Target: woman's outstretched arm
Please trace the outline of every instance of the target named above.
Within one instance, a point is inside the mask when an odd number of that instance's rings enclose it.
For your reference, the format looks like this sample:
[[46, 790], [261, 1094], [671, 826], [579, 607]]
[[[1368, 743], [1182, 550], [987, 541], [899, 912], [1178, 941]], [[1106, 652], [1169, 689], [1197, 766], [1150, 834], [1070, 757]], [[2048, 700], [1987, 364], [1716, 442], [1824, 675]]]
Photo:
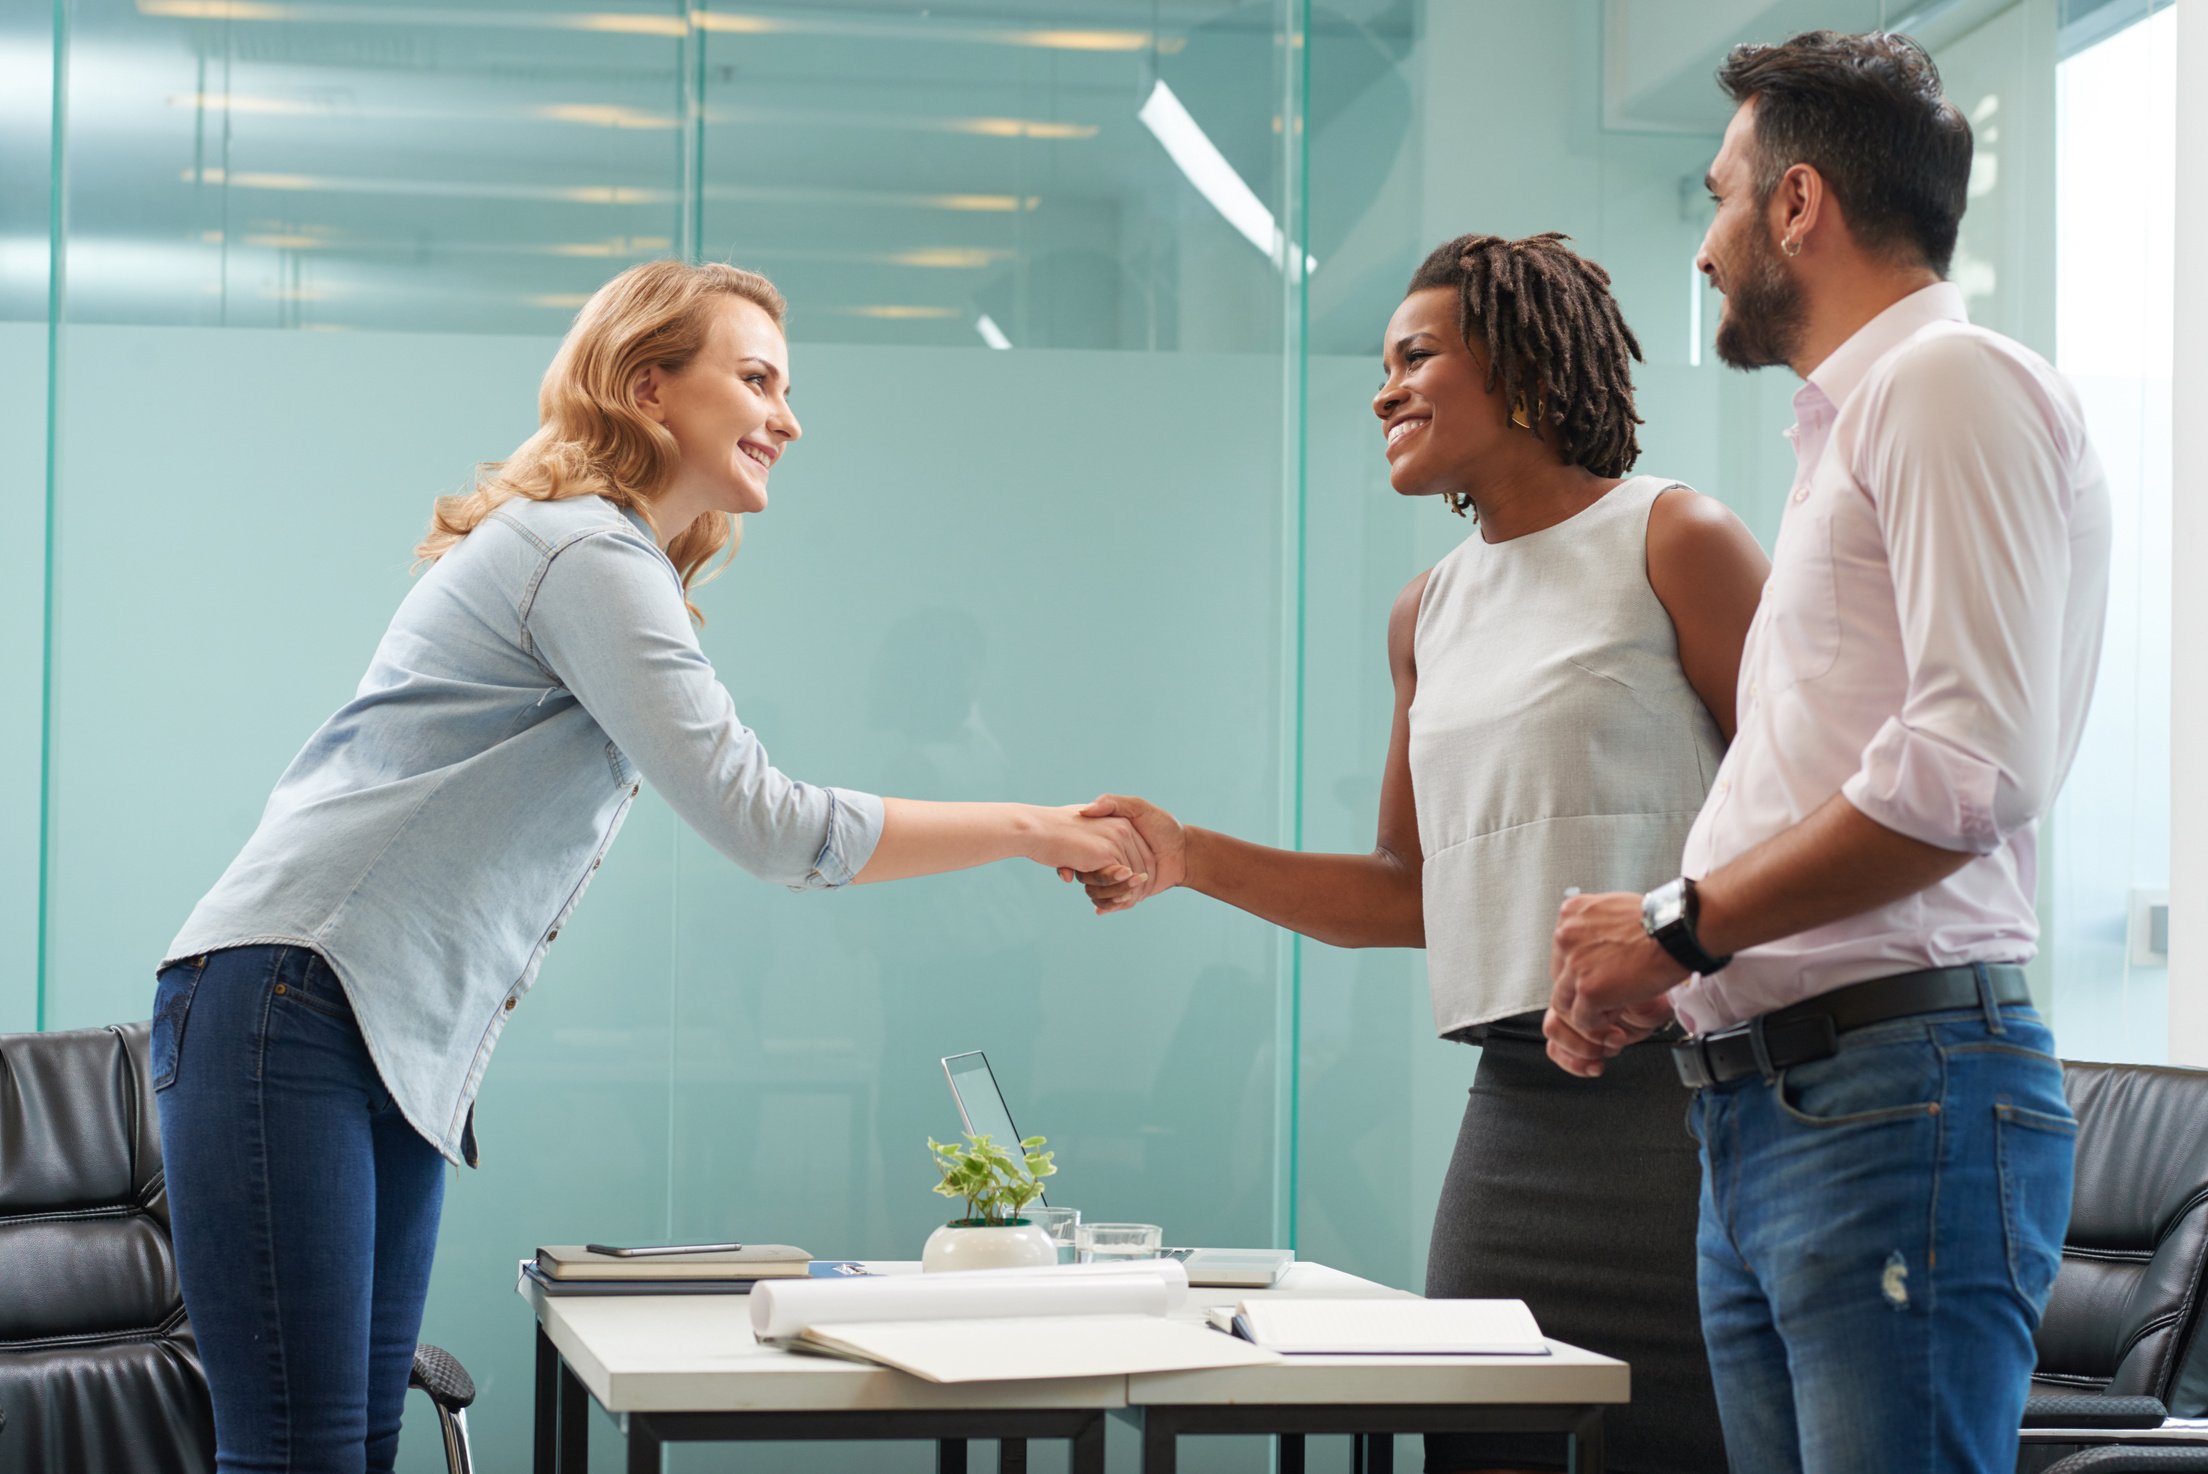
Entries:
[[754, 875], [804, 889], [938, 873], [1016, 857], [1110, 874], [1139, 895], [1151, 870], [1150, 854], [1128, 822], [1079, 817], [1078, 810], [1015, 804], [919, 802], [796, 781], [775, 767], [758, 738], [739, 720], [731, 697], [699, 645], [671, 565], [650, 542], [625, 525], [569, 543], [551, 558], [523, 612], [526, 646], [611, 737], [607, 786], [634, 781], [623, 769], [631, 762], [690, 827]]
[[861, 884], [971, 868], [1009, 858], [1026, 858], [1051, 867], [1106, 874], [1137, 896], [1146, 893], [1154, 864], [1148, 847], [1128, 820], [1084, 816], [1080, 805], [1057, 808], [1011, 803], [943, 802], [885, 798], [882, 835], [854, 881]]
[[1131, 820], [1156, 857], [1156, 871], [1146, 888], [1090, 874], [1080, 876], [1100, 913], [1126, 909], [1144, 896], [1178, 884], [1219, 899], [1273, 923], [1330, 944], [1345, 947], [1423, 947], [1422, 880], [1423, 857], [1417, 829], [1409, 761], [1408, 713], [1416, 690], [1414, 634], [1427, 574], [1422, 573], [1400, 593], [1390, 614], [1387, 645], [1394, 690], [1394, 715], [1382, 785], [1375, 847], [1369, 854], [1310, 854], [1255, 844], [1222, 833], [1180, 825], [1171, 814], [1138, 798], [1107, 794], [1083, 812]]

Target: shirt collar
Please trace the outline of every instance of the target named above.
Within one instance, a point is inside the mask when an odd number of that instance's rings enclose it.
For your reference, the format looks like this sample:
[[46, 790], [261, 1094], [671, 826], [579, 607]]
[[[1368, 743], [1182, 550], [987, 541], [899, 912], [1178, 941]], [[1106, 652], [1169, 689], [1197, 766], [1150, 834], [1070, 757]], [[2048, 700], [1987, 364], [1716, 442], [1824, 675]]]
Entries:
[[1962, 291], [1952, 282], [1940, 281], [1905, 296], [1869, 320], [1838, 347], [1808, 377], [1808, 384], [1819, 390], [1835, 411], [1843, 407], [1874, 365], [1890, 351], [1932, 323], [1943, 321], [1968, 322]]
[[[642, 511], [634, 507], [614, 506], [615, 510], [633, 526], [660, 554], [664, 563], [680, 577], [665, 549], [659, 546], [657, 532]], [[609, 506], [615, 505], [608, 501]]]

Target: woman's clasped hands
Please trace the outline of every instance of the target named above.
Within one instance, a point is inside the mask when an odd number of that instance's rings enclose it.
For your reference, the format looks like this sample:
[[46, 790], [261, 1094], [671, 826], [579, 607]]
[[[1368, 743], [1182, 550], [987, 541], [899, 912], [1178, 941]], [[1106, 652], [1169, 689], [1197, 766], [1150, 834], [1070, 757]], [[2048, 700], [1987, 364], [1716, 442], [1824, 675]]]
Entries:
[[1098, 916], [1126, 910], [1148, 897], [1184, 883], [1187, 859], [1187, 832], [1171, 814], [1141, 798], [1105, 794], [1077, 811], [1087, 823], [1123, 826], [1132, 831], [1147, 861], [1132, 874], [1125, 865], [1096, 867], [1065, 865], [1058, 867], [1061, 881], [1080, 881]]
[[[1155, 853], [1140, 827], [1128, 817], [1118, 817], [1100, 801], [1086, 805], [1071, 805], [1041, 809], [1028, 856], [1039, 863], [1054, 868], [1063, 880], [1081, 879], [1093, 892], [1100, 886], [1130, 898], [1124, 903], [1130, 905], [1150, 892], [1159, 869]], [[1109, 908], [1099, 904], [1099, 914]]]

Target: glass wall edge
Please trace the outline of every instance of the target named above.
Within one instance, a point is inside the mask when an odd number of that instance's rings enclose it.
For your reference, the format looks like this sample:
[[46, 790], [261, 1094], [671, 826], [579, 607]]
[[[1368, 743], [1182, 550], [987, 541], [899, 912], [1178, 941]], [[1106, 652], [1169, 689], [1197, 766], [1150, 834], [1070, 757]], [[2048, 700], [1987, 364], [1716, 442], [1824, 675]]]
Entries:
[[[1300, 851], [1304, 843], [1305, 701], [1308, 665], [1307, 624], [1308, 274], [1304, 265], [1309, 182], [1309, 147], [1304, 115], [1309, 86], [1309, 0], [1281, 0], [1279, 19], [1281, 47], [1282, 188], [1279, 259], [1281, 285], [1283, 446], [1281, 529], [1280, 831], [1286, 847]], [[1276, 1069], [1275, 1241], [1282, 1247], [1297, 1248], [1300, 1188], [1302, 1012], [1301, 1008], [1303, 937], [1285, 928], [1280, 931]]]

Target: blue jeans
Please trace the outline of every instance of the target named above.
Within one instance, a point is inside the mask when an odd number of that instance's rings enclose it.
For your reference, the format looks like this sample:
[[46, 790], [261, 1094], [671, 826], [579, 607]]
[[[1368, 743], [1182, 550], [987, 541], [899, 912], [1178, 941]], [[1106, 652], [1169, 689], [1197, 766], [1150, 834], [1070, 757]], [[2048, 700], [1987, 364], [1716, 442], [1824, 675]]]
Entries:
[[1742, 1474], [1966, 1474], [2013, 1474], [2019, 1422], [2035, 1358], [2033, 1338], [2057, 1269], [2069, 1213], [2075, 1132], [2050, 1034], [2031, 1009], [1990, 1006], [1892, 1021], [1843, 1033], [1836, 1056], [1700, 1090], [1689, 1113], [1704, 1156], [1697, 1269], [1703, 1322], [1731, 1467]]
[[174, 1243], [183, 1295], [211, 1390], [221, 1474], [366, 1474], [393, 1469], [412, 1355], [423, 1312], [444, 1188], [443, 1159], [401, 1116], [378, 1076], [336, 977], [317, 953], [292, 946], [250, 946], [220, 951], [164, 969], [158, 981], [151, 1054]]

